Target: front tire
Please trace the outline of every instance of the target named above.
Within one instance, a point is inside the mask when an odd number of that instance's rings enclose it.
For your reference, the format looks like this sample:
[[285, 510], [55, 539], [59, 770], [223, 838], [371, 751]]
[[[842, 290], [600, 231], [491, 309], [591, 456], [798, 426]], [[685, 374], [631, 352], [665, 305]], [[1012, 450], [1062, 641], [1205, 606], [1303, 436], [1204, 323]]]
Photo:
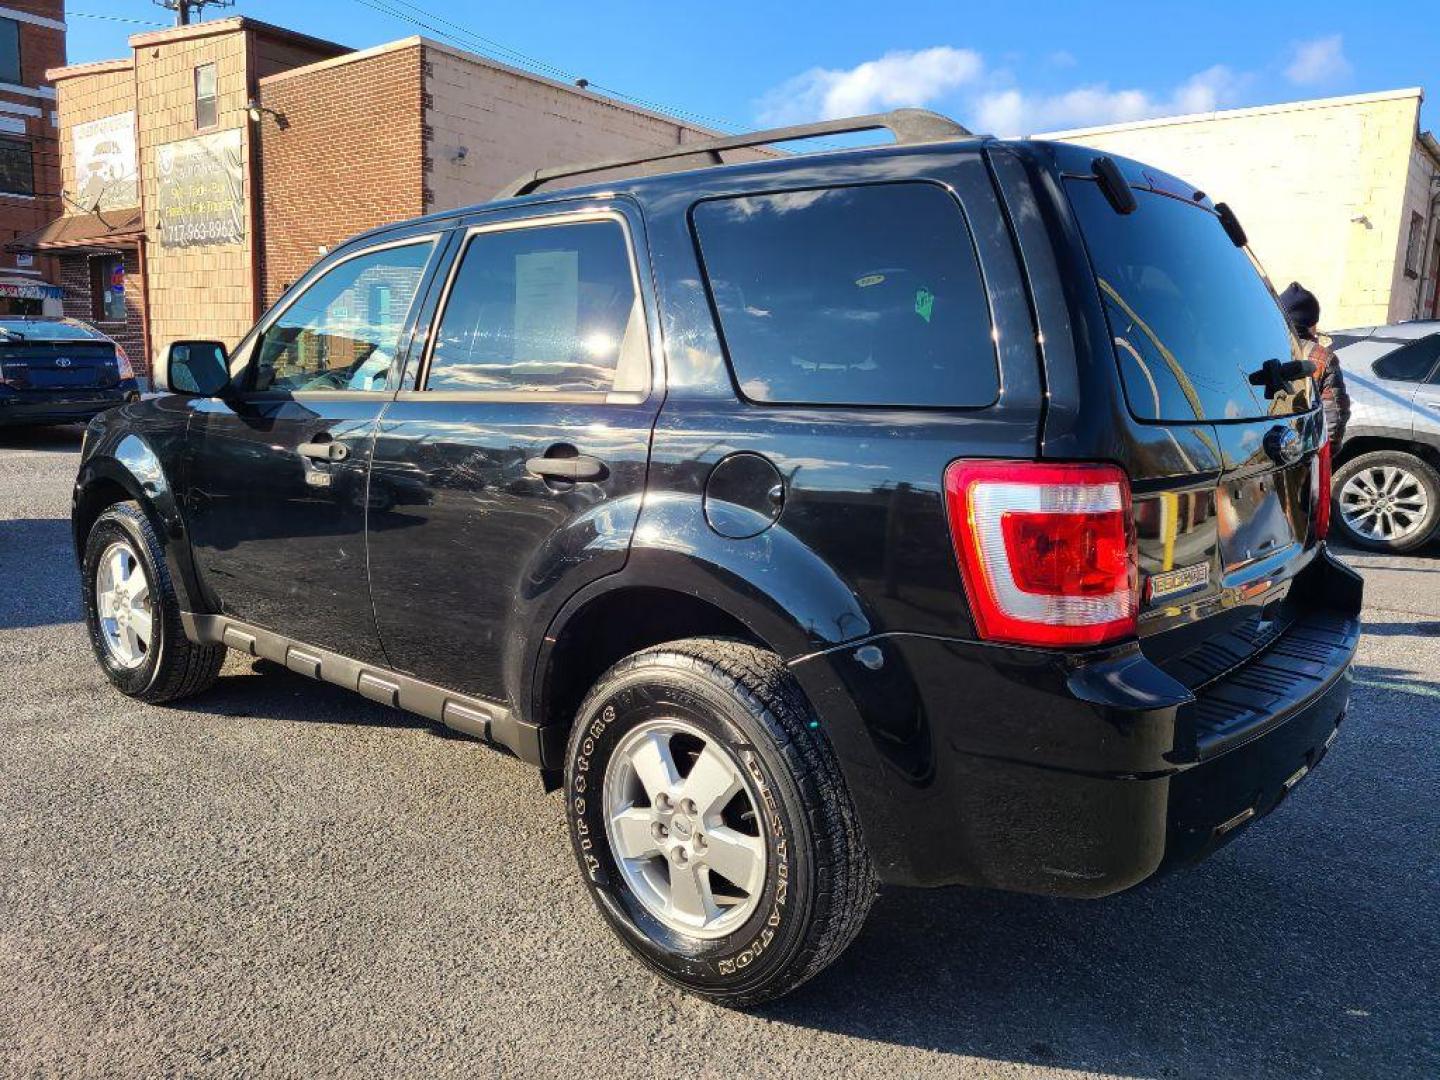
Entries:
[[83, 558], [82, 576], [87, 625], [93, 650], [109, 681], [124, 694], [152, 704], [174, 701], [206, 690], [216, 680], [227, 650], [221, 645], [200, 645], [186, 639], [180, 619], [180, 608], [165, 564], [163, 546], [151, 521], [135, 501], [113, 504], [96, 521], [88, 537]]
[[859, 932], [875, 895], [875, 878], [835, 756], [794, 680], [774, 653], [733, 640], [698, 638], [673, 642], [632, 655], [609, 669], [580, 707], [567, 749], [565, 784], [571, 839], [584, 877], [601, 913], [624, 943], [649, 967], [686, 990], [735, 1007], [779, 998], [835, 961]]
[[1368, 550], [1397, 554], [1412, 551], [1424, 546], [1434, 535], [1440, 522], [1440, 474], [1425, 460], [1406, 452], [1385, 450], [1362, 453], [1348, 460], [1337, 470], [1332, 485], [1332, 517], [1347, 541]]

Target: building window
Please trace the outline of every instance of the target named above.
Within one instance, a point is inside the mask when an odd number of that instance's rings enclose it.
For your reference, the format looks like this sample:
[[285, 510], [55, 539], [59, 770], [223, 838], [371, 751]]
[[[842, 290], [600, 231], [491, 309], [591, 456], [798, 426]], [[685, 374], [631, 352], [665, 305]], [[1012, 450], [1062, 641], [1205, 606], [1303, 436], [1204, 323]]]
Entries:
[[204, 129], [214, 127], [218, 121], [217, 69], [215, 64], [211, 63], [195, 68], [195, 112], [197, 129]]
[[0, 193], [34, 196], [34, 174], [32, 148], [28, 141], [8, 138], [0, 138]]
[[124, 322], [126, 318], [125, 289], [125, 272], [123, 259], [116, 254], [93, 258], [90, 264], [91, 278], [92, 318], [98, 322]]
[[1405, 259], [1405, 275], [1412, 278], [1419, 277], [1423, 255], [1424, 235], [1424, 218], [1420, 213], [1412, 211], [1409, 228]]
[[8, 18], [0, 18], [0, 82], [15, 84], [22, 84], [22, 76], [20, 46], [20, 25], [16, 20]]

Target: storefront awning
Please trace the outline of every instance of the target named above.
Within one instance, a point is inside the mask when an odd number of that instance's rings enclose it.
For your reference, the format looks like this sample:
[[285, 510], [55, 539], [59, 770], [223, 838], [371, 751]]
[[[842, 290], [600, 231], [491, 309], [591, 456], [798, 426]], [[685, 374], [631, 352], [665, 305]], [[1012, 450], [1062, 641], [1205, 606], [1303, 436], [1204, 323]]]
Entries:
[[63, 298], [63, 291], [61, 287], [43, 282], [20, 278], [0, 278], [0, 299], [26, 299], [39, 300]]
[[133, 246], [143, 235], [143, 219], [139, 208], [61, 216], [40, 229], [19, 235], [5, 246], [13, 251], [102, 250]]

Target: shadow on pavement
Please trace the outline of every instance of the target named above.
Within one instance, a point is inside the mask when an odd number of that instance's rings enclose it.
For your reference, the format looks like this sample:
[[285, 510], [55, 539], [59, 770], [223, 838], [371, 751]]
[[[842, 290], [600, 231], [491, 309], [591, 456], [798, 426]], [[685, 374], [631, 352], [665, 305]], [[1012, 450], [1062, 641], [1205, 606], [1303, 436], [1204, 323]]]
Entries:
[[250, 661], [243, 674], [224, 673], [212, 688], [177, 705], [187, 711], [242, 718], [254, 718], [306, 723], [330, 723], [410, 729], [432, 728], [438, 733], [448, 735], [448, 731], [433, 724], [426, 718], [373, 702], [349, 690], [294, 673], [282, 665], [263, 659]]
[[1413, 622], [1400, 621], [1384, 622], [1364, 621], [1363, 632], [1365, 636], [1400, 637], [1412, 636], [1431, 637], [1440, 636], [1440, 622], [1421, 615], [1416, 615]]
[[0, 450], [60, 451], [73, 450], [79, 452], [86, 426], [78, 424], [46, 427], [0, 427]]
[[1063, 901], [977, 890], [885, 890], [861, 939], [839, 963], [797, 994], [762, 1011], [775, 1022], [1007, 1062], [1145, 1076], [1440, 1076], [1440, 954], [1434, 929], [1440, 917], [1440, 891], [1433, 887], [1440, 822], [1432, 796], [1440, 779], [1440, 708], [1416, 691], [1437, 692], [1410, 673], [1360, 667], [1351, 715], [1330, 757], [1289, 801], [1206, 862], [1100, 902]]
[[55, 625], [81, 621], [82, 615], [79, 581], [68, 518], [0, 520], [0, 566], [8, 577], [7, 587], [0, 588], [0, 630]]

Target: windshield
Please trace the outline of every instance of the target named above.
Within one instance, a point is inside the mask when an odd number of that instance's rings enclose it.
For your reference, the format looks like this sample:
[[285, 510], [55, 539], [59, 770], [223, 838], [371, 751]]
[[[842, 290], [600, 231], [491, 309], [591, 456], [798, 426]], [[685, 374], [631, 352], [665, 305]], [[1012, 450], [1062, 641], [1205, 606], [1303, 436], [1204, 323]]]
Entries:
[[1213, 212], [1172, 196], [1136, 190], [1137, 210], [1125, 216], [1114, 211], [1094, 181], [1071, 178], [1065, 184], [1082, 229], [1107, 316], [1129, 408], [1138, 419], [1171, 422], [1243, 420], [1288, 415], [1310, 408], [1309, 378], [1294, 367], [1277, 379], [1280, 365], [1300, 360], [1297, 345], [1269, 287], [1245, 251], [1234, 246]]

